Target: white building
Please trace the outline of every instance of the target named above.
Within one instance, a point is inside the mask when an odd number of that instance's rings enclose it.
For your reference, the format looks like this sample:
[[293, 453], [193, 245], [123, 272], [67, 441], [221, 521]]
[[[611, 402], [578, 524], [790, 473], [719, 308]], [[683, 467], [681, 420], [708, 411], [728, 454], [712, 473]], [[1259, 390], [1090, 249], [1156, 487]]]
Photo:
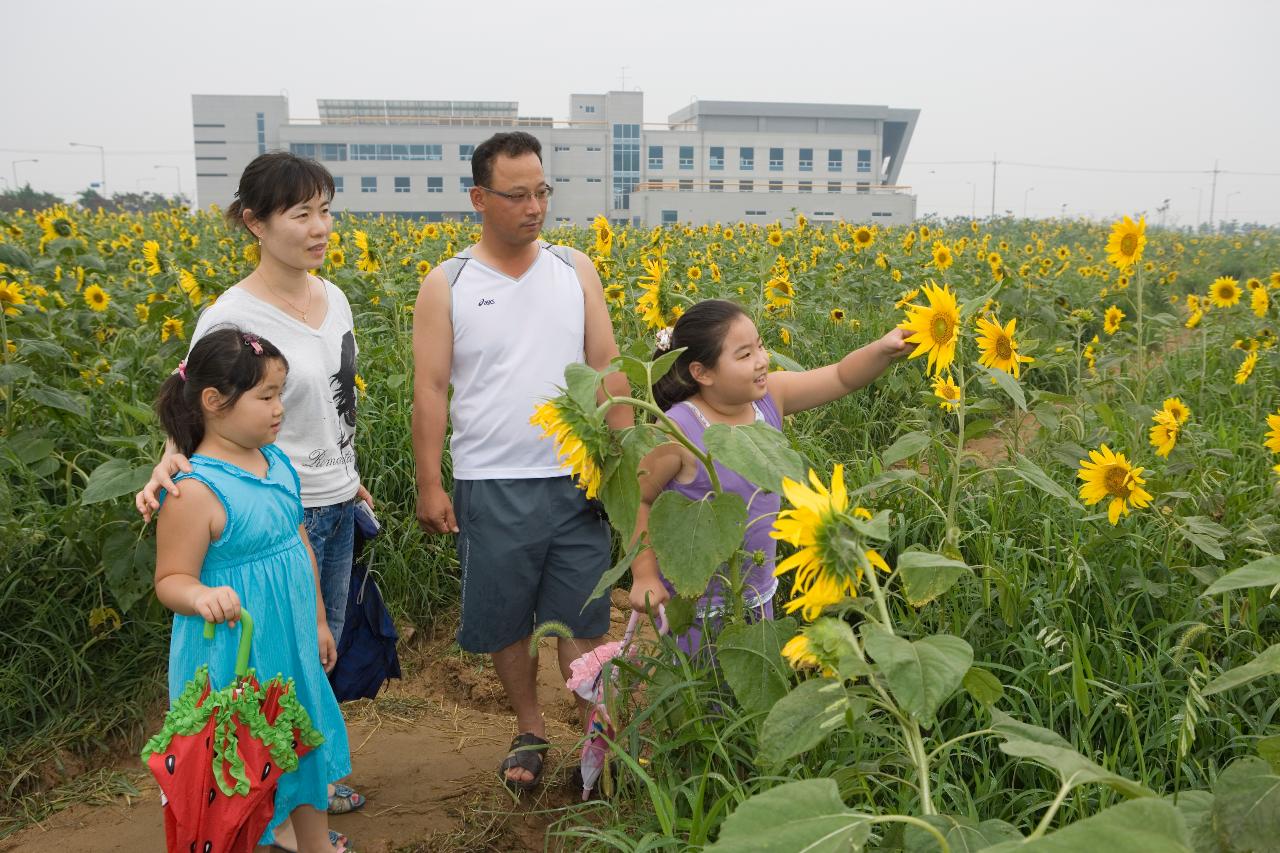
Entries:
[[896, 181], [920, 111], [879, 106], [754, 102], [696, 101], [657, 125], [643, 123], [643, 93], [634, 91], [571, 96], [569, 120], [520, 116], [516, 102], [319, 100], [319, 119], [293, 120], [284, 96], [194, 95], [192, 100], [198, 203], [230, 204], [242, 169], [259, 153], [282, 148], [323, 162], [336, 178], [335, 210], [413, 216], [434, 220], [475, 216], [466, 193], [471, 184], [470, 156], [476, 145], [500, 130], [523, 129], [540, 139], [545, 172], [555, 192], [548, 217], [556, 223], [587, 224], [601, 212], [615, 222], [638, 224], [773, 221], [800, 212], [812, 219], [895, 223], [913, 220], [917, 198]]

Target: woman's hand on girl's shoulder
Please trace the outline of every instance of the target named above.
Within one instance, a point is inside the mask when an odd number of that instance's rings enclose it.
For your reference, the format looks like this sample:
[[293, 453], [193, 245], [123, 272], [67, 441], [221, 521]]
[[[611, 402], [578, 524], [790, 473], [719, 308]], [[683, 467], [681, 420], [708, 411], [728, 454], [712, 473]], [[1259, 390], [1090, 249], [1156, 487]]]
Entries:
[[159, 493], [162, 488], [172, 496], [179, 495], [179, 490], [172, 478], [180, 472], [191, 473], [192, 467], [188, 458], [183, 453], [166, 453], [154, 468], [150, 480], [135, 497], [135, 506], [146, 522], [150, 521], [153, 513], [160, 509]]

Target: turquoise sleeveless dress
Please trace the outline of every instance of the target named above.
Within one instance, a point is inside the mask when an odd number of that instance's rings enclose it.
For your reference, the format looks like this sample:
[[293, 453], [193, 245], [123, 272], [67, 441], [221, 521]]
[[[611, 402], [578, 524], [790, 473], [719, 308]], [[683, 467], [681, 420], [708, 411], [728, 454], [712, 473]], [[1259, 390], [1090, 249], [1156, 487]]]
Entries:
[[[308, 804], [323, 812], [328, 806], [327, 785], [350, 774], [350, 755], [345, 723], [319, 658], [317, 627], [317, 593], [311, 561], [298, 530], [303, 518], [298, 475], [286, 455], [273, 444], [260, 448], [269, 465], [265, 479], [227, 462], [198, 454], [191, 456], [193, 473], [176, 476], [174, 482], [190, 478], [205, 484], [219, 498], [227, 517], [221, 538], [211, 543], [200, 572], [201, 584], [234, 588], [255, 621], [249, 663], [262, 683], [277, 675], [294, 680], [297, 697], [326, 741], [299, 761], [296, 771], [281, 775], [275, 801], [275, 812], [260, 844], [269, 844], [275, 827], [297, 807]], [[208, 664], [212, 685], [220, 688], [232, 682], [240, 631], [218, 626], [213, 642], [203, 639], [204, 620], [197, 616], [174, 615], [168, 678], [170, 701], [175, 701], [200, 664]]]

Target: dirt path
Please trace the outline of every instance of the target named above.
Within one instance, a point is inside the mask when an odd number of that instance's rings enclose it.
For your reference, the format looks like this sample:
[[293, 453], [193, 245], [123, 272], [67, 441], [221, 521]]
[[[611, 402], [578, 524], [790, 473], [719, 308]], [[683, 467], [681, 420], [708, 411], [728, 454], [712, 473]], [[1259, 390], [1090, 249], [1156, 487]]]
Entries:
[[[568, 788], [568, 776], [576, 762], [575, 746], [580, 735], [576, 707], [563, 687], [552, 645], [544, 643], [540, 660], [539, 689], [552, 747], [539, 791], [516, 802], [497, 782], [496, 767], [515, 731], [513, 717], [487, 658], [462, 654], [446, 638], [422, 643], [402, 656], [407, 678], [391, 684], [377, 699], [344, 704], [354, 768], [348, 782], [370, 798], [362, 811], [330, 819], [331, 826], [349, 835], [361, 853], [426, 853], [432, 851], [541, 851], [548, 848], [545, 829], [577, 798]], [[98, 853], [102, 851], [163, 851], [164, 837], [158, 789], [140, 761], [123, 761], [119, 769], [129, 774], [142, 795], [103, 806], [76, 805], [0, 842], [0, 853], [51, 851], [59, 853]], [[615, 608], [611, 633], [620, 636], [626, 616]]]

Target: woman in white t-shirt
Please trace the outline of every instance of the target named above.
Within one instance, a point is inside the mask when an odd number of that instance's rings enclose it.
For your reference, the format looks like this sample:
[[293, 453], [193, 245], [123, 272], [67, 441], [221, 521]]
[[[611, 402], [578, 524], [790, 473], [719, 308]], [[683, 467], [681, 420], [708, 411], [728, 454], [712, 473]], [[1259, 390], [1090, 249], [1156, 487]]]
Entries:
[[[278, 150], [257, 156], [244, 170], [235, 199], [225, 212], [229, 225], [245, 228], [258, 243], [260, 262], [248, 276], [220, 295], [199, 317], [190, 344], [212, 329], [229, 324], [271, 341], [288, 360], [289, 373], [282, 397], [286, 414], [276, 441], [299, 473], [306, 531], [317, 561], [327, 622], [336, 644], [341, 639], [352, 566], [355, 501], [365, 501], [372, 507], [372, 497], [360, 482], [354, 447], [356, 412], [356, 347], [351, 308], [341, 289], [312, 273], [325, 263], [333, 221], [329, 208], [335, 188], [330, 173], [320, 163]], [[159, 507], [159, 490], [178, 491], [171, 477], [192, 468], [186, 458], [169, 446], [146, 487], [136, 497], [137, 508], [147, 520]], [[363, 805], [364, 798], [345, 786], [337, 786], [330, 796], [330, 813], [345, 813]], [[286, 827], [276, 838], [287, 850], [291, 829]]]

